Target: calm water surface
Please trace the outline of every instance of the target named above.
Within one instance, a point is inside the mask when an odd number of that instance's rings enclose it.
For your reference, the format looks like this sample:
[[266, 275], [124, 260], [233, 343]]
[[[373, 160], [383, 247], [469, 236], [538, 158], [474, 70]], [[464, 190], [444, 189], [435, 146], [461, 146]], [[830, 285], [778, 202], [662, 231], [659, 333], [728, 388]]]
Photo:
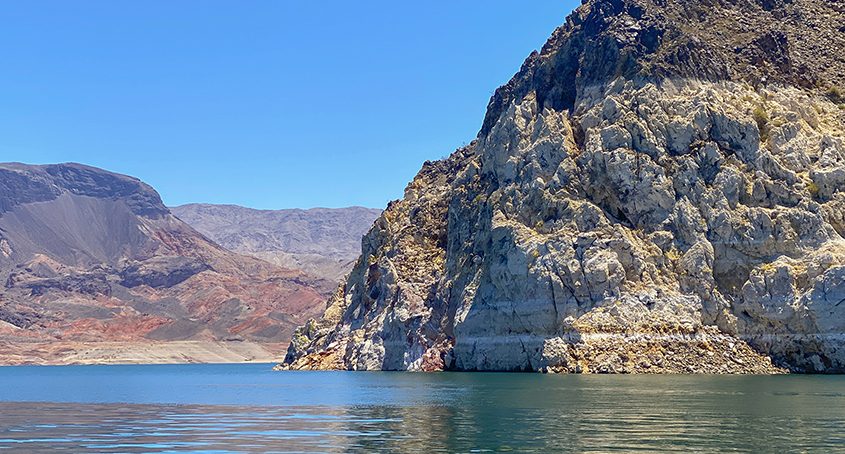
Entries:
[[271, 372], [271, 365], [180, 365], [176, 366], [85, 366], [0, 368], [0, 451], [137, 452], [544, 452], [719, 451], [845, 452], [845, 377], [592, 376], [559, 376], [532, 374], [449, 374]]

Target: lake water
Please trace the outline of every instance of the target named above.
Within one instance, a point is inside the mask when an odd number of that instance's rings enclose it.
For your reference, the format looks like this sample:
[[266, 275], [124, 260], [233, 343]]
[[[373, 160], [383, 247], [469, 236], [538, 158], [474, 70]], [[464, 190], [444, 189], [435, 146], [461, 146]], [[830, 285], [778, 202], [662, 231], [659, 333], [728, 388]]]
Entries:
[[532, 374], [273, 372], [268, 364], [242, 365], [0, 367], [0, 450], [94, 452], [494, 452], [719, 451], [828, 451], [845, 450], [845, 378], [832, 376], [723, 377], [719, 376], [563, 376]]

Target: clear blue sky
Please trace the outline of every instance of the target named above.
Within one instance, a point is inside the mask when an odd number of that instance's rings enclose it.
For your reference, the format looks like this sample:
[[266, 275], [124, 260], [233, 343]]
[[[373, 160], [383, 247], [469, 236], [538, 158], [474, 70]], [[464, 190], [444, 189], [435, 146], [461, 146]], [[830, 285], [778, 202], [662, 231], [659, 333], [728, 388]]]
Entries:
[[441, 158], [476, 136], [492, 91], [511, 77], [531, 51], [538, 48], [579, 2], [574, 0], [534, 0], [524, 3], [511, 0], [357, 1], [234, 1], [98, 1], [30, 0], [0, 3], [0, 160], [32, 163], [79, 162], [137, 176], [157, 188], [169, 206], [192, 202], [231, 203], [260, 208], [364, 205], [378, 208], [398, 197], [425, 160]]

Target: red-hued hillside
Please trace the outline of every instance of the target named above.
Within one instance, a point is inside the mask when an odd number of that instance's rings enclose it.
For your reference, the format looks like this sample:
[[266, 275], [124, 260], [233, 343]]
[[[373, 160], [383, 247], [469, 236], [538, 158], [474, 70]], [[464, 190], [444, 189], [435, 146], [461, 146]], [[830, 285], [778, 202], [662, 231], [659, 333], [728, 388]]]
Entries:
[[0, 164], [0, 270], [3, 286], [0, 295], [0, 364], [20, 363], [267, 360], [284, 349], [294, 327], [320, 312], [327, 294], [334, 288], [331, 282], [225, 250], [171, 214], [153, 189], [137, 179], [78, 164], [45, 165]]

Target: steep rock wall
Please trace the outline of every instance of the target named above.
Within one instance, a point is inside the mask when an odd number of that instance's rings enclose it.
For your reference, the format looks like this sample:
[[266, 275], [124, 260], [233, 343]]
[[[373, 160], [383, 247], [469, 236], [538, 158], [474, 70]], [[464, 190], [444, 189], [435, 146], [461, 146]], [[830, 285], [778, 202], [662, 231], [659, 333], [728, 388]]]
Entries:
[[[426, 164], [399, 201], [390, 205], [365, 239], [361, 259], [330, 302], [324, 316], [297, 330], [283, 367], [370, 370], [536, 370], [582, 372], [674, 372], [753, 373], [781, 371], [845, 372], [845, 241], [842, 236], [845, 205], [845, 108], [838, 94], [843, 56], [824, 53], [812, 59], [804, 53], [826, 39], [843, 44], [834, 26], [844, 17], [841, 3], [808, 1], [737, 1], [696, 2], [588, 1], [556, 32], [541, 52], [532, 55], [514, 79], [494, 95], [478, 140], [443, 161]], [[818, 26], [804, 30], [798, 21], [811, 16]]]

